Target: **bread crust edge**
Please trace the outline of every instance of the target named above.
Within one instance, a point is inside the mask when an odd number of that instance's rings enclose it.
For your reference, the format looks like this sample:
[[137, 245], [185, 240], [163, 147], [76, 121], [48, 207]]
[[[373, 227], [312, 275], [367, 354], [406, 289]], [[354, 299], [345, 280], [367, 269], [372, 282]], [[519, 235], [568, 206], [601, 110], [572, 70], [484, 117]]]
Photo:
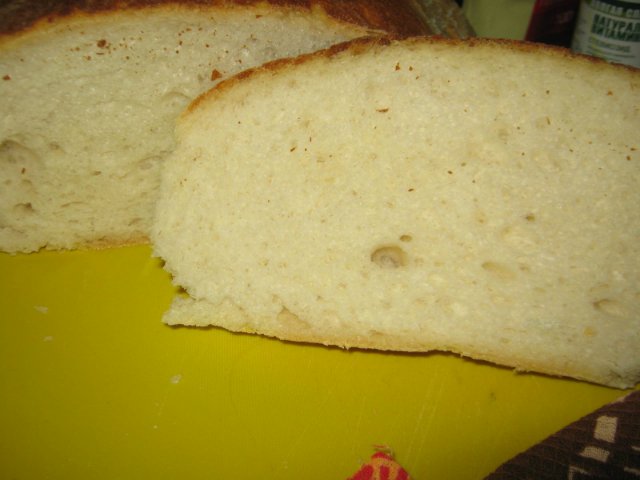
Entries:
[[195, 111], [203, 104], [214, 99], [223, 92], [248, 78], [264, 75], [274, 75], [295, 66], [321, 59], [330, 59], [342, 54], [360, 55], [372, 49], [388, 46], [399, 43], [415, 44], [419, 43], [444, 46], [446, 45], [459, 48], [492, 48], [507, 49], [514, 52], [533, 53], [563, 58], [573, 58], [596, 67], [615, 68], [635, 74], [640, 73], [640, 69], [627, 65], [610, 63], [600, 58], [580, 54], [563, 47], [516, 40], [504, 39], [479, 38], [475, 37], [463, 39], [447, 38], [439, 36], [420, 36], [401, 37], [390, 35], [382, 36], [368, 36], [342, 42], [325, 49], [291, 58], [284, 58], [271, 61], [257, 67], [251, 68], [223, 80], [214, 87], [195, 98], [182, 113], [178, 120], [178, 124]]
[[473, 30], [453, 0], [438, 0], [430, 2], [429, 8], [423, 3], [412, 0], [352, 0], [346, 1], [324, 0], [77, 0], [41, 2], [36, 0], [17, 0], [0, 7], [0, 39], [40, 29], [55, 22], [68, 21], [75, 18], [133, 10], [165, 9], [170, 11], [181, 8], [203, 10], [240, 8], [244, 7], [284, 9], [312, 12], [321, 11], [329, 18], [337, 22], [368, 30], [406, 36], [421, 34], [436, 34], [432, 26], [435, 13], [443, 16], [437, 20], [443, 22], [441, 30], [447, 35], [464, 37], [474, 35]]

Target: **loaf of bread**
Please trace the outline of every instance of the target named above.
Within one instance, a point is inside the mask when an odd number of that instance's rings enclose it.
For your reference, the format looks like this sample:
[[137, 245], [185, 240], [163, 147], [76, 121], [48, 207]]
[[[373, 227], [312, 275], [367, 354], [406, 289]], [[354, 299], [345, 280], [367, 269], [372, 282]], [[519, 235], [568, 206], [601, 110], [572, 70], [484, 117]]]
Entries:
[[640, 377], [640, 72], [553, 48], [489, 40], [451, 41], [424, 38], [401, 40], [357, 40], [293, 60], [278, 61], [233, 77], [197, 99], [178, 120], [176, 151], [165, 164], [156, 218], [152, 231], [155, 251], [187, 295], [179, 295], [165, 317], [167, 324], [214, 325], [238, 332], [253, 332], [286, 340], [398, 351], [447, 351], [528, 371], [571, 377], [618, 387], [632, 387]]
[[173, 148], [173, 127], [176, 116], [192, 99], [228, 75], [269, 60], [308, 52], [363, 35], [406, 35], [434, 33], [451, 36], [465, 36], [471, 33], [454, 0], [413, 1], [366, 0], [190, 1], [185, 0], [65, 1], [12, 0], [0, 3], [0, 221], [0, 251], [20, 251], [114, 245], [147, 241], [162, 161]]

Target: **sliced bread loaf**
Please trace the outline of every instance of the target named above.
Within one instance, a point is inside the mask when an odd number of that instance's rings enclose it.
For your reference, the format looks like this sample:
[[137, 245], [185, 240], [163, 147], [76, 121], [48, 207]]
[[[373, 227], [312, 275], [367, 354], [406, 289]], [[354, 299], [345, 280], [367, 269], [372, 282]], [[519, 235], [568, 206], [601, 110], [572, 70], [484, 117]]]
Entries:
[[87, 0], [61, 1], [12, 0], [0, 3], [0, 220], [0, 251], [19, 251], [113, 245], [146, 241], [159, 180], [159, 166], [173, 146], [173, 127], [176, 116], [191, 100], [226, 76], [273, 59], [313, 51], [351, 38], [389, 33], [400, 35], [436, 33], [465, 36], [470, 32], [453, 0], [414, 1], [358, 0], [266, 1], [110, 0], [99, 2]]
[[402, 351], [444, 350], [525, 370], [578, 378], [618, 387], [628, 387], [640, 380], [640, 120], [640, 72], [546, 47], [495, 41], [456, 42], [424, 38], [401, 41], [377, 40], [355, 41], [290, 61], [276, 62], [235, 77], [200, 97], [179, 119], [177, 149], [165, 165], [153, 236], [155, 251], [188, 295], [178, 297], [164, 318], [168, 324], [215, 325], [239, 332], [254, 332], [287, 340]]

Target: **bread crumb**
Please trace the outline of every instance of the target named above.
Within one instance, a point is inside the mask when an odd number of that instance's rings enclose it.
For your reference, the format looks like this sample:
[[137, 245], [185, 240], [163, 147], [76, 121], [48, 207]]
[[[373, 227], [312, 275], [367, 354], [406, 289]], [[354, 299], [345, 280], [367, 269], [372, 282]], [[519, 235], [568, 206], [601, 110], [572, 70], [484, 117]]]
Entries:
[[47, 314], [49, 310], [48, 307], [44, 306], [34, 306], [33, 308], [37, 311], [42, 314]]
[[172, 384], [176, 384], [180, 383], [181, 379], [182, 379], [182, 375], [181, 374], [177, 374], [173, 376], [172, 376], [170, 380], [170, 381]]
[[43, 337], [43, 341], [46, 342], [52, 342], [54, 339], [54, 337], [50, 335], [46, 335], [48, 336]]

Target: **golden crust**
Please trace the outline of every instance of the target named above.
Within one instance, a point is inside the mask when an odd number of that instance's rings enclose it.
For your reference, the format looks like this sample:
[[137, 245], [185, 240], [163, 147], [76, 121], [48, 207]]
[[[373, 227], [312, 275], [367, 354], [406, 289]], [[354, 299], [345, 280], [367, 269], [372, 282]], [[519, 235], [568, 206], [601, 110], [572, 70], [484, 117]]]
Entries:
[[[561, 364], [556, 360], [542, 356], [536, 359], [515, 357], [496, 350], [485, 350], [473, 344], [452, 344], [448, 345], [416, 339], [407, 335], [388, 333], [375, 333], [367, 336], [350, 334], [345, 332], [335, 333], [326, 332], [318, 333], [296, 315], [286, 310], [281, 313], [278, 319], [287, 326], [269, 329], [263, 326], [258, 330], [254, 329], [253, 325], [269, 323], [259, 318], [254, 318], [248, 323], [249, 316], [239, 307], [232, 304], [231, 308], [225, 308], [223, 317], [232, 317], [227, 319], [215, 318], [219, 313], [212, 304], [208, 322], [218, 321], [222, 326], [215, 324], [203, 324], [186, 314], [176, 316], [167, 322], [169, 326], [178, 327], [213, 328], [227, 330], [237, 334], [251, 334], [286, 342], [338, 348], [349, 350], [364, 350], [405, 354], [426, 354], [443, 353], [456, 355], [471, 361], [487, 363], [497, 367], [511, 369], [520, 373], [531, 373], [556, 377], [569, 378], [623, 389], [632, 387], [634, 381], [629, 378], [624, 378], [613, 372], [600, 369], [588, 369], [582, 361], [575, 364]], [[229, 325], [246, 325], [240, 328], [234, 328]]]
[[61, 247], [55, 244], [53, 245], [44, 245], [41, 250], [50, 250], [57, 251], [62, 249], [67, 250], [101, 250], [120, 247], [124, 247], [142, 245], [147, 245], [151, 242], [147, 234], [138, 233], [127, 236], [119, 237], [103, 237], [82, 242], [76, 243], [69, 247]]
[[262, 74], [271, 74], [311, 60], [317, 58], [330, 58], [347, 51], [354, 56], [364, 53], [373, 48], [390, 45], [395, 42], [416, 43], [424, 43], [457, 46], [463, 48], [490, 47], [497, 47], [515, 51], [569, 58], [579, 58], [596, 66], [607, 66], [607, 68], [616, 68], [638, 74], [640, 70], [632, 66], [617, 64], [611, 64], [602, 59], [575, 53], [566, 48], [550, 45], [505, 39], [495, 39], [471, 37], [466, 39], [448, 38], [436, 36], [418, 36], [403, 38], [388, 35], [380, 37], [363, 37], [334, 45], [324, 50], [318, 51], [292, 58], [278, 59], [254, 68], [248, 69], [224, 80], [192, 101], [182, 116], [187, 116], [210, 97], [214, 97], [243, 79]]
[[[403, 36], [443, 33], [447, 35], [464, 37], [472, 35], [473, 31], [453, 0], [435, 0], [430, 3], [434, 5], [428, 8], [422, 3], [410, 0], [51, 0], [47, 1], [31, 0], [11, 0], [0, 6], [0, 37], [35, 28], [42, 24], [50, 23], [62, 18], [91, 14], [99, 14], [125, 10], [157, 8], [196, 8], [205, 10], [212, 8], [228, 8], [246, 6], [272, 6], [276, 8], [283, 8], [307, 10], [321, 9], [330, 17], [340, 22], [358, 26], [368, 30]], [[434, 21], [438, 22], [438, 29], [434, 28]]]
[[277, 72], [299, 64], [305, 63], [316, 58], [329, 58], [337, 55], [343, 52], [348, 51], [354, 55], [361, 53], [373, 47], [380, 46], [389, 45], [396, 39], [389, 36], [382, 37], [365, 37], [345, 42], [339, 43], [323, 50], [301, 55], [297, 57], [279, 59], [268, 62], [260, 66], [248, 69], [241, 72], [220, 82], [212, 89], [200, 95], [191, 102], [180, 118], [184, 118], [198, 109], [200, 105], [212, 98], [216, 97], [222, 92], [233, 86], [244, 79], [259, 75]]
[[147, 235], [139, 234], [130, 236], [117, 238], [104, 238], [93, 240], [75, 247], [81, 249], [99, 250], [117, 247], [133, 246], [138, 245], [145, 245], [151, 243]]

